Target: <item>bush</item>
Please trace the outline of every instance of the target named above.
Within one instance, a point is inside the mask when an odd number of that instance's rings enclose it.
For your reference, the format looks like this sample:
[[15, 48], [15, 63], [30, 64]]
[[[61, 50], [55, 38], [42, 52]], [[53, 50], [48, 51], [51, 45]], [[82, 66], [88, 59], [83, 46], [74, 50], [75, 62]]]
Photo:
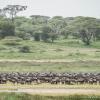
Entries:
[[36, 41], [40, 41], [40, 33], [35, 33], [34, 36], [34, 40]]
[[43, 33], [41, 34], [41, 38], [44, 42], [48, 42], [49, 36], [47, 33]]
[[30, 53], [30, 47], [28, 46], [24, 46], [20, 48], [20, 52], [26, 53]]
[[0, 37], [3, 38], [7, 36], [15, 36], [15, 28], [14, 24], [10, 23], [6, 21], [4, 21], [2, 22], [1, 20], [0, 25]]

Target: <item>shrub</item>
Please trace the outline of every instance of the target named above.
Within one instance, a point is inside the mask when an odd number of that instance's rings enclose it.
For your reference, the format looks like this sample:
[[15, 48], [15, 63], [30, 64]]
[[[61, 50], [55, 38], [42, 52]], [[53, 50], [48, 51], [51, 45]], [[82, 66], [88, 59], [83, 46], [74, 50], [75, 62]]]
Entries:
[[24, 46], [20, 48], [20, 52], [26, 53], [30, 53], [30, 47], [28, 46]]
[[0, 24], [0, 37], [3, 38], [7, 36], [15, 36], [15, 28], [14, 24], [10, 23], [6, 21], [1, 21]]
[[35, 33], [33, 36], [35, 41], [40, 41], [40, 33]]

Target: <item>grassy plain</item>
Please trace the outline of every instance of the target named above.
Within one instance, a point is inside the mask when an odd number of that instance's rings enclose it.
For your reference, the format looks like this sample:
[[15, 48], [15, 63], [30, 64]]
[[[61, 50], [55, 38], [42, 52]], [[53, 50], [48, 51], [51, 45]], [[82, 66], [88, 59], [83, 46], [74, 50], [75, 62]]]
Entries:
[[51, 72], [49, 71], [54, 72], [100, 72], [100, 61], [94, 61], [90, 60], [92, 61], [79, 61], [63, 62], [39, 62], [29, 61], [31, 62], [23, 61], [17, 62], [15, 61], [16, 62], [1, 61], [0, 64], [0, 72]]
[[[100, 41], [95, 42], [90, 45], [91, 46], [86, 46], [80, 41], [76, 39], [57, 40], [53, 43], [49, 43], [30, 41], [14, 41], [10, 40], [10, 41], [4, 39], [0, 41], [0, 72], [42, 72], [46, 71], [61, 72], [100, 72]], [[79, 94], [73, 95], [63, 95], [59, 96], [55, 95], [56, 96], [46, 95], [35, 95], [19, 93], [0, 93], [0, 100], [100, 100], [100, 94], [94, 95], [90, 94], [84, 95]], [[0, 90], [15, 90], [19, 88], [32, 88], [30, 89], [39, 88], [57, 88], [82, 89], [82, 88], [87, 89], [87, 88], [92, 89], [100, 89], [100, 85], [59, 85], [41, 84], [35, 85], [37, 84], [27, 85], [15, 85], [11, 84], [7, 83], [9, 84], [0, 85]], [[28, 53], [26, 53], [20, 52], [20, 48], [24, 47], [22, 46], [27, 46], [30, 48], [30, 52]], [[47, 60], [63, 60], [66, 62], [45, 62]], [[35, 62], [31, 60], [40, 60], [40, 62]], [[16, 60], [18, 60], [21, 62], [16, 62]], [[11, 61], [6, 61], [8, 60], [13, 60]], [[21, 60], [25, 60], [26, 61], [21, 61]], [[44, 62], [41, 62], [42, 59]]]
[[[36, 41], [23, 40], [19, 41], [3, 39], [3, 40], [0, 41], [0, 60], [3, 60], [1, 61], [0, 62], [0, 71], [3, 72], [41, 72], [45, 71], [62, 72], [100, 72], [100, 41], [94, 42], [89, 46], [84, 45], [80, 40], [75, 39], [71, 39], [57, 40], [53, 43], [35, 42]], [[20, 48], [25, 47], [23, 46], [28, 46], [31, 52], [27, 53], [20, 52]], [[64, 60], [67, 62], [45, 62], [45, 60]], [[44, 62], [34, 62], [32, 61], [28, 62], [27, 60], [44, 60]], [[7, 59], [10, 60], [18, 60], [21, 62], [15, 62], [17, 61], [12, 62], [6, 61]], [[21, 59], [25, 60], [27, 61], [20, 61]]]
[[[72, 60], [75, 59], [73, 60], [92, 59], [100, 59], [100, 41], [98, 42], [93, 43], [89, 46], [85, 46], [81, 41], [74, 39], [66, 39], [64, 40], [57, 40], [53, 43], [50, 43], [38, 42], [26, 40], [19, 41], [15, 41], [9, 40], [11, 41], [5, 40], [1, 40], [0, 43], [0, 59], [68, 59]], [[30, 49], [30, 53], [26, 53], [20, 52], [20, 48], [24, 46], [28, 46]]]

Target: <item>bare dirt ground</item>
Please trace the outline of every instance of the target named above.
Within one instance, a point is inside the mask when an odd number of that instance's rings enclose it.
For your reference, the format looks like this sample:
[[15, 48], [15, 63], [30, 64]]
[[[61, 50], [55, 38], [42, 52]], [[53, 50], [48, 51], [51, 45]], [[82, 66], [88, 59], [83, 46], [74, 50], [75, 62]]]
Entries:
[[34, 88], [36, 89], [23, 89], [9, 90], [0, 90], [0, 92], [9, 92], [22, 93], [26, 93], [39, 94], [100, 94], [100, 89], [44, 89], [40, 88], [42, 89], [38, 89]]
[[[75, 60], [65, 59], [54, 59], [56, 60], [52, 59], [54, 60], [46, 59], [48, 60], [43, 59], [39, 60], [31, 60], [21, 59], [15, 60], [17, 59], [0, 59], [0, 62], [18, 62], [16, 63], [21, 62], [30, 62], [43, 63], [59, 63], [70, 62], [74, 62], [79, 60]], [[100, 61], [100, 59], [90, 59], [88, 60], [81, 60], [84, 61]]]
[[0, 62], [38, 62], [36, 63], [41, 62], [39, 63], [46, 62], [52, 62], [50, 63], [55, 62], [53, 63], [59, 62], [63, 62], [61, 63], [66, 62], [70, 62], [71, 61], [71, 62], [76, 60], [71, 60], [62, 59], [50, 60], [43, 60], [45, 59], [39, 60], [31, 60], [19, 59], [18, 60], [14, 59], [0, 59]]

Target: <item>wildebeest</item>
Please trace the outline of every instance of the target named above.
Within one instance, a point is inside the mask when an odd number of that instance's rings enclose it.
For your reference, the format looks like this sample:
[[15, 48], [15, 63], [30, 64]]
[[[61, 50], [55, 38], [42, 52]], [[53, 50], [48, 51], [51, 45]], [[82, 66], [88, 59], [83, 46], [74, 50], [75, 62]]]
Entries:
[[67, 84], [69, 85], [74, 84], [72, 85], [77, 84], [100, 84], [100, 73], [67, 73], [69, 72], [62, 73], [46, 72], [34, 72], [36, 73], [28, 72], [22, 73], [18, 72], [15, 72], [11, 73], [0, 73], [0, 84], [7, 84], [5, 83], [10, 82], [14, 84], [30, 84], [35, 83], [39, 84], [37, 83], [41, 84], [43, 83], [58, 84]]

